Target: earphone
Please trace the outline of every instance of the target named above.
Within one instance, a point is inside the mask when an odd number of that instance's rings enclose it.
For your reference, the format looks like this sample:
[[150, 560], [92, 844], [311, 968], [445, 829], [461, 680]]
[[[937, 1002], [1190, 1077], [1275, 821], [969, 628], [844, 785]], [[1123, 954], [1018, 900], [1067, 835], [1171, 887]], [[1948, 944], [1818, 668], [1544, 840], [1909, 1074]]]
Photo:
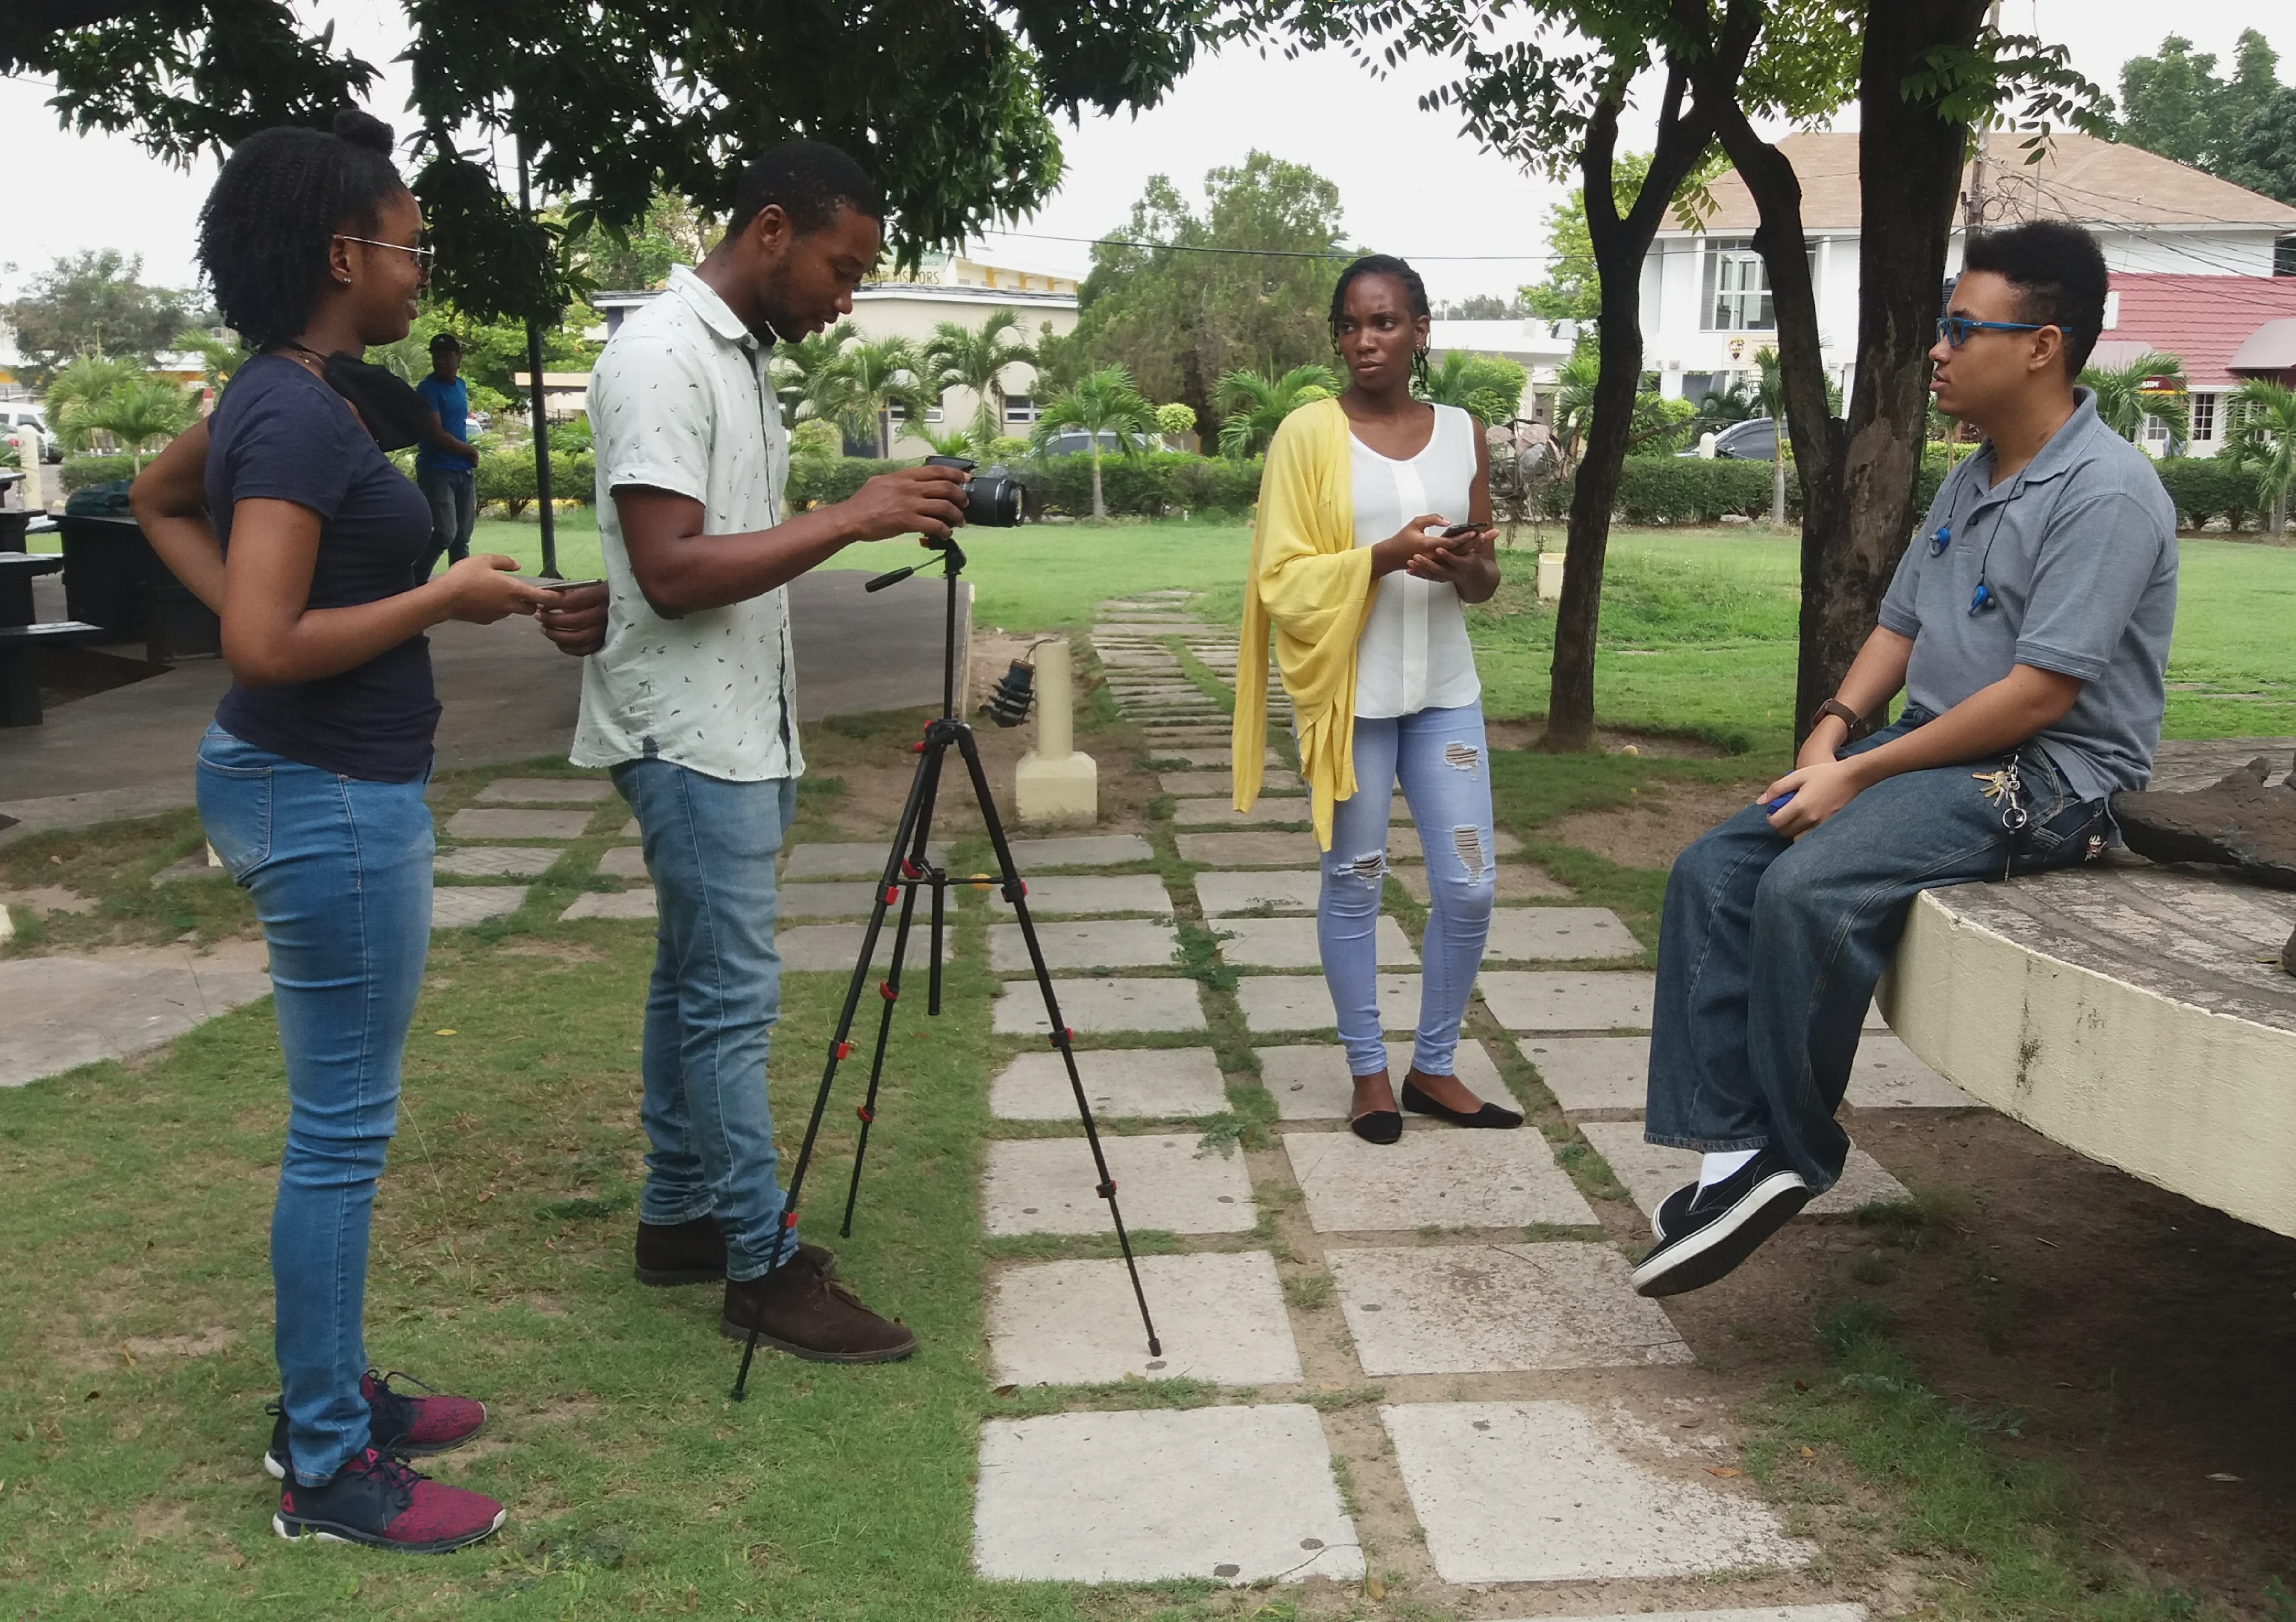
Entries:
[[[1971, 601], [1969, 611], [1972, 616], [1999, 607], [1999, 601], [1985, 579], [1992, 542], [1989, 538], [1980, 560], [1979, 582]], [[1940, 556], [1952, 542], [1950, 524], [1940, 524], [1930, 537], [1931, 557]]]

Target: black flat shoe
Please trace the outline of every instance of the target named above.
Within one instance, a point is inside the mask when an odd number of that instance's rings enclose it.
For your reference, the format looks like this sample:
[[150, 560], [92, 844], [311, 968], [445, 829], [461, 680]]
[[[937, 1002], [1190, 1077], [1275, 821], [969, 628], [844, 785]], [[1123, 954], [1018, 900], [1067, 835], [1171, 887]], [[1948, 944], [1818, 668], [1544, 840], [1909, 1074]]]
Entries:
[[1416, 1113], [1439, 1117], [1462, 1127], [1475, 1128], [1511, 1129], [1521, 1126], [1525, 1118], [1519, 1112], [1486, 1102], [1472, 1114], [1460, 1112], [1439, 1102], [1406, 1078], [1398, 1095], [1404, 1108]]
[[1352, 1118], [1349, 1123], [1350, 1128], [1358, 1137], [1369, 1143], [1383, 1145], [1395, 1143], [1401, 1137], [1403, 1126], [1401, 1114], [1394, 1110], [1374, 1110]]

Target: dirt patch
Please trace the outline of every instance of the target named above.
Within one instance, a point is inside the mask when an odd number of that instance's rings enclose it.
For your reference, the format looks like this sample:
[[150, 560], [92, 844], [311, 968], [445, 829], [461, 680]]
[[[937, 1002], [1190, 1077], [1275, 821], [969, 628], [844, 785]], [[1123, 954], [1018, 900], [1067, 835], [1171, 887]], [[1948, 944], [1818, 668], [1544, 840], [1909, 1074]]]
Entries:
[[81, 914], [94, 911], [98, 904], [97, 899], [62, 886], [42, 886], [19, 889], [0, 889], [0, 905], [36, 915], [53, 913]]
[[139, 1504], [133, 1512], [132, 1524], [135, 1536], [140, 1540], [150, 1540], [183, 1536], [188, 1530], [189, 1505], [180, 1499], [155, 1501]]
[[[1679, 735], [1598, 727], [1595, 735], [1597, 753], [1631, 753], [1655, 758], [1703, 759], [1722, 758], [1726, 751], [1704, 740]], [[1546, 732], [1543, 718], [1487, 722], [1487, 736], [1492, 749], [1525, 750], [1538, 746]]]
[[[602, 949], [586, 942], [569, 941], [549, 941], [529, 938], [516, 938], [504, 943], [497, 949], [506, 954], [544, 958], [571, 963], [586, 963], [604, 961], [608, 954]], [[450, 982], [441, 979], [438, 984], [440, 988]]]
[[1581, 848], [1624, 866], [1665, 869], [1688, 844], [1712, 827], [1742, 810], [1769, 779], [1751, 778], [1737, 783], [1653, 783], [1644, 787], [1627, 805], [1600, 810], [1578, 812], [1547, 823], [1539, 831], [1542, 836]]
[[212, 1326], [192, 1333], [153, 1337], [130, 1337], [123, 1343], [129, 1353], [138, 1360], [174, 1356], [193, 1357], [209, 1355], [226, 1348], [238, 1339], [238, 1331], [225, 1326]]

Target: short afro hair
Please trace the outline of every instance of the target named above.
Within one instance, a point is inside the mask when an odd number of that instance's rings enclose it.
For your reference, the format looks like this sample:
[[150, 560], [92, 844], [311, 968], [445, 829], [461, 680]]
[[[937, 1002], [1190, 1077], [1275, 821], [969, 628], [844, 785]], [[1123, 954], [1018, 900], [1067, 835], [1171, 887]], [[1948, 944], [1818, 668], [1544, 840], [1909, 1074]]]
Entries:
[[808, 234], [828, 225], [841, 206], [881, 222], [887, 212], [882, 189], [849, 154], [821, 142], [798, 141], [775, 147], [750, 164], [740, 176], [726, 233], [730, 237], [742, 232], [767, 207], [778, 205], [800, 234]]
[[2063, 334], [2063, 353], [2068, 377], [2079, 377], [2103, 329], [2110, 279], [2103, 253], [2090, 233], [2069, 221], [2040, 220], [1970, 236], [1964, 250], [1963, 272], [1985, 271], [2001, 275], [2015, 292], [2018, 319], [2038, 325], [2056, 325]]
[[322, 292], [333, 236], [373, 233], [389, 198], [407, 189], [392, 162], [394, 135], [390, 127], [362, 111], [346, 109], [334, 119], [332, 133], [288, 126], [262, 130], [240, 143], [226, 162], [200, 214], [198, 255], [224, 319], [252, 350], [260, 350], [292, 339], [307, 326]]

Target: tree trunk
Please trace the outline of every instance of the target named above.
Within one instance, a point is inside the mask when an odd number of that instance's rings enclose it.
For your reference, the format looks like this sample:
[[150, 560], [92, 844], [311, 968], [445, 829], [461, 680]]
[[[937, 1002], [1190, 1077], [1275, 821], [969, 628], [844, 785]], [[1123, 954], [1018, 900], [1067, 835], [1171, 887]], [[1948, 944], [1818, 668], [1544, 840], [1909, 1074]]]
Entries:
[[1785, 491], [1786, 487], [1785, 466], [1788, 445], [1784, 426], [1782, 422], [1775, 438], [1773, 461], [1774, 465], [1772, 503], [1770, 522], [1773, 528], [1784, 528], [1786, 518]]
[[1092, 516], [1096, 520], [1104, 520], [1106, 516], [1103, 491], [1101, 459], [1097, 445], [1097, 433], [1092, 435], [1094, 442], [1090, 458], [1091, 466], [1093, 503]]

